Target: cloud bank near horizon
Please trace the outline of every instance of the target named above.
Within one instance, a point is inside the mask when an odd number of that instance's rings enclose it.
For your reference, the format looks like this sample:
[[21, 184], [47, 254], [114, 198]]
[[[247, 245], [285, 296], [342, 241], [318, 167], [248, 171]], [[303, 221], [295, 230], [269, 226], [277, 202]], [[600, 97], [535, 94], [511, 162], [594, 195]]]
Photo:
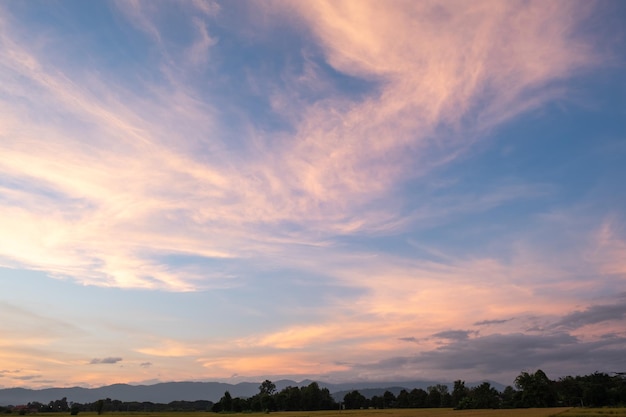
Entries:
[[[106, 294], [117, 294], [121, 311], [82, 316], [69, 306], [49, 317], [35, 305], [0, 298], [0, 308], [16, 319], [13, 331], [44, 346], [22, 353], [9, 341], [0, 361], [21, 363], [41, 352], [49, 358], [27, 372], [45, 379], [74, 380], [68, 369], [80, 363], [125, 364], [119, 369], [88, 369], [80, 384], [129, 379], [128, 368], [150, 379], [226, 378], [230, 375], [332, 375], [336, 378], [395, 378], [406, 376], [482, 375], [508, 378], [522, 368], [601, 369], [623, 349], [626, 236], [622, 183], [625, 130], [618, 110], [626, 95], [622, 87], [608, 96], [601, 77], [624, 83], [612, 70], [623, 67], [622, 37], [615, 19], [624, 9], [614, 2], [398, 2], [383, 8], [375, 2], [277, 1], [236, 4], [195, 1], [183, 3], [133, 1], [63, 6], [53, 11], [41, 3], [0, 5], [0, 262], [7, 285], [22, 294], [11, 276], [30, 270], [45, 274], [44, 285], [86, 294], [104, 310]], [[201, 316], [222, 317], [225, 323], [200, 323]], [[48, 320], [57, 330], [32, 334]], [[81, 341], [70, 348], [62, 340], [69, 333]], [[168, 311], [160, 313], [151, 302], [155, 300]]]

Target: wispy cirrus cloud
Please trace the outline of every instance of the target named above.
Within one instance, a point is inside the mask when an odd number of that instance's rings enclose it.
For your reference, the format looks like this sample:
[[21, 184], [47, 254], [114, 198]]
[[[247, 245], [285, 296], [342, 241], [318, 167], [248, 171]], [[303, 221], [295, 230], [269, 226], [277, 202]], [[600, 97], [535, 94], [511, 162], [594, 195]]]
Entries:
[[24, 376], [14, 376], [13, 378], [18, 380], [27, 381], [28, 381], [41, 378], [43, 376], [41, 375], [26, 375]]
[[[336, 69], [349, 75], [377, 80], [380, 88], [363, 100], [351, 102], [321, 102], [306, 109], [292, 151], [292, 171], [301, 173], [295, 177], [307, 193], [319, 199], [333, 201], [346, 193], [365, 196], [379, 193], [400, 177], [420, 175], [438, 165], [448, 163], [477, 139], [476, 133], [496, 127], [499, 123], [552, 98], [559, 92], [549, 88], [552, 83], [593, 65], [596, 59], [584, 40], [575, 38], [572, 33], [577, 20], [589, 12], [582, 8], [570, 15], [557, 6], [544, 8], [537, 3], [510, 2], [505, 5], [469, 4], [398, 4], [398, 8], [379, 9], [374, 3], [361, 2], [358, 6], [347, 2], [317, 2], [309, 4], [293, 3], [286, 13], [296, 10], [321, 42], [325, 58]], [[568, 47], [572, 42], [582, 48], [575, 51]], [[284, 3], [276, 2], [275, 7], [281, 10]], [[431, 142], [437, 130], [437, 143]], [[463, 126], [463, 139], [459, 134]], [[510, 30], [517, 27], [525, 30]]]
[[[217, 97], [202, 98], [194, 91], [181, 64], [175, 63], [163, 12], [157, 4], [134, 2], [117, 7], [133, 24], [158, 44], [161, 55], [156, 61], [166, 84], [129, 86], [111, 74], [107, 77], [65, 68], [49, 69], [49, 57], [27, 40], [3, 31], [5, 77], [22, 77], [30, 82], [4, 88], [29, 105], [5, 113], [2, 123], [14, 133], [4, 141], [2, 171], [22, 186], [3, 186], [13, 203], [3, 206], [4, 227], [19, 238], [1, 243], [4, 265], [42, 269], [101, 285], [189, 290], [196, 288], [202, 278], [158, 262], [156, 254], [185, 253], [211, 258], [246, 257], [281, 251], [294, 240], [315, 243], [333, 236], [396, 226], [404, 221], [396, 211], [402, 200], [390, 193], [403, 178], [420, 176], [455, 158], [479, 137], [466, 132], [482, 132], [549, 99], [550, 84], [594, 65], [597, 58], [586, 40], [572, 34], [576, 24], [588, 14], [586, 6], [566, 14], [560, 6], [512, 2], [494, 7], [460, 4], [435, 6], [404, 4], [380, 10], [372, 3], [332, 3], [259, 5], [298, 14], [320, 42], [322, 55], [334, 69], [351, 77], [372, 80], [376, 87], [359, 98], [342, 97], [341, 90], [311, 103], [299, 103], [301, 116], [293, 122], [293, 134], [278, 132], [279, 141], [269, 141], [265, 133], [249, 131], [248, 150], [235, 155], [227, 150], [227, 130], [215, 122]], [[175, 19], [191, 20], [197, 31], [188, 45], [191, 58], [200, 59], [209, 47], [219, 47], [208, 23], [184, 9]], [[34, 114], [44, 105], [60, 117], [71, 117], [73, 124], [37, 124]], [[329, 76], [315, 65], [307, 67], [309, 83], [317, 87]], [[207, 20], [219, 14], [219, 8], [202, 4]], [[281, 224], [296, 224], [301, 231], [295, 234]], [[433, 135], [440, 130], [449, 131], [434, 142]], [[27, 130], [16, 127], [33, 120]], [[273, 228], [273, 237], [266, 236], [267, 227]], [[302, 86], [287, 84], [284, 91]], [[202, 156], [193, 153], [201, 145]], [[429, 22], [415, 27], [414, 21]], [[79, 139], [88, 133], [89, 142]]]
[[[531, 139], [521, 136], [498, 152], [493, 133], [548, 103], [568, 103], [573, 81], [606, 63], [607, 46], [601, 48], [587, 25], [600, 6], [585, 2], [397, 2], [382, 8], [378, 2], [319, 1], [309, 2], [276, 1], [240, 4], [193, 1], [184, 3], [130, 1], [104, 4], [114, 18], [102, 32], [125, 39], [109, 50], [90, 36], [79, 42], [55, 24], [25, 25], [15, 5], [0, 7], [0, 265], [16, 269], [32, 269], [85, 285], [185, 292], [221, 297], [251, 320], [225, 326], [219, 344], [200, 336], [193, 338], [178, 331], [144, 330], [118, 326], [110, 332], [134, 334], [119, 347], [120, 358], [103, 356], [112, 350], [94, 351], [98, 361], [121, 360], [141, 370], [146, 381], [165, 370], [182, 380], [201, 364], [205, 375], [260, 374], [277, 370], [354, 375], [359, 364], [370, 364], [362, 377], [417, 371], [430, 357], [435, 365], [455, 352], [468, 354], [520, 343], [511, 352], [539, 361], [548, 358], [539, 349], [579, 352], [581, 347], [614, 352], [621, 336], [619, 304], [587, 302], [621, 291], [625, 235], [619, 210], [612, 214], [575, 202], [551, 176], [519, 174], [518, 144]], [[83, 353], [97, 342], [51, 354], [59, 369], [86, 362]], [[85, 331], [18, 310], [14, 314], [26, 323], [49, 322], [58, 333], [85, 335]], [[6, 362], [44, 354], [3, 341]], [[32, 342], [60, 343], [53, 331], [36, 333], [33, 325], [21, 332]], [[82, 380], [89, 385], [116, 367], [95, 367]], [[547, 147], [536, 147], [528, 158], [533, 169], [541, 158], [551, 159]], [[511, 166], [501, 174], [472, 175], [493, 163]], [[480, 359], [476, 365], [452, 361], [460, 369], [493, 370]], [[487, 147], [499, 156], [464, 165]], [[223, 316], [210, 302], [197, 316]], [[611, 344], [596, 347], [600, 335], [615, 335]], [[160, 359], [152, 367], [145, 357]], [[494, 363], [508, 361], [502, 353]], [[522, 347], [537, 342], [537, 350]]]
[[142, 347], [135, 350], [140, 353], [152, 356], [166, 356], [171, 357], [190, 356], [197, 355], [200, 351], [189, 343], [185, 343], [174, 340], [164, 340], [157, 342], [154, 346]]
[[463, 340], [467, 340], [471, 334], [476, 333], [476, 332], [464, 330], [450, 330], [446, 331], [442, 331], [432, 335], [432, 337], [439, 338], [437, 339], [455, 340], [459, 341]]
[[124, 360], [120, 357], [106, 357], [104, 358], [95, 358], [93, 359], [88, 363], [93, 364], [115, 364]]
[[513, 319], [494, 319], [492, 320], [484, 320], [477, 322], [474, 323], [475, 326], [486, 326], [506, 323], [512, 320]]

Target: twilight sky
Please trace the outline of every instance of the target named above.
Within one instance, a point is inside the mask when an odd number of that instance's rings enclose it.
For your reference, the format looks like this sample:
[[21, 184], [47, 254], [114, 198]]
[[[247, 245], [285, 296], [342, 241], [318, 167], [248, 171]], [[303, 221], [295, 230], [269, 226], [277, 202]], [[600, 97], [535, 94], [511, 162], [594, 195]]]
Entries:
[[496, 380], [508, 385], [523, 370], [543, 369], [549, 377], [626, 370], [626, 2], [620, 1], [257, 1], [8, 1], [0, 5], [0, 387], [98, 386], [118, 382], [141, 383], [188, 380], [253, 381], [286, 377], [329, 381], [435, 379]]

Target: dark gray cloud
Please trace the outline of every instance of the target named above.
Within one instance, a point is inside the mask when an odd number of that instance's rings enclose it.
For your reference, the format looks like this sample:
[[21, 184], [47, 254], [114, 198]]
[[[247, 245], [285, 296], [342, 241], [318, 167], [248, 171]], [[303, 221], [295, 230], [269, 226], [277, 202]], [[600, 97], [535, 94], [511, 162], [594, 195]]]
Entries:
[[503, 319], [499, 320], [485, 320], [477, 322], [474, 323], [475, 326], [483, 326], [497, 324], [502, 324], [510, 321], [513, 319]]
[[[553, 379], [568, 375], [582, 375], [597, 372], [616, 372], [626, 369], [626, 325], [620, 326], [626, 319], [626, 297], [620, 295], [610, 304], [592, 305], [580, 311], [572, 311], [560, 317], [542, 316], [531, 316], [478, 321], [473, 325], [484, 326], [515, 321], [521, 325], [535, 330], [501, 332], [484, 335], [474, 330], [446, 330], [432, 334], [429, 339], [435, 341], [437, 347], [424, 351], [416, 350], [414, 355], [390, 357], [371, 363], [357, 363], [346, 365], [353, 371], [363, 371], [363, 375], [371, 375], [375, 377], [413, 374], [418, 375], [437, 375], [446, 378], [463, 378], [477, 375], [510, 384], [521, 371], [542, 369]], [[603, 326], [594, 331], [580, 335], [577, 328], [604, 323], [618, 324], [608, 329]], [[400, 341], [413, 342], [420, 341], [413, 337], [400, 337]]]
[[106, 358], [99, 359], [101, 358], [95, 358], [90, 361], [90, 364], [114, 364], [123, 360], [121, 357], [106, 357]]
[[353, 366], [356, 365], [352, 362], [340, 361], [335, 361], [333, 362], [335, 365], [342, 366]]
[[562, 317], [559, 321], [553, 324], [552, 328], [577, 329], [587, 325], [609, 321], [622, 320], [626, 320], [626, 300], [622, 300], [621, 302], [615, 304], [605, 305], [593, 305], [582, 311], [575, 311]]
[[414, 337], [402, 337], [400, 338], [397, 339], [403, 341], [408, 342], [417, 342], [417, 339]]
[[140, 366], [141, 367], [147, 368], [148, 367], [152, 366], [152, 363], [150, 362], [143, 362], [145, 363], [141, 363]]
[[507, 369], [519, 370], [527, 368], [532, 368], [535, 363], [543, 362], [543, 356], [555, 351], [563, 351], [577, 343], [577, 338], [566, 333], [559, 333], [551, 335], [531, 335], [519, 333], [511, 334], [495, 334], [471, 339], [454, 341], [436, 350], [421, 353], [419, 360], [425, 360], [442, 369], [474, 369], [489, 373]]
[[19, 380], [28, 381], [37, 379], [42, 377], [42, 375], [29, 375], [25, 376], [15, 376], [12, 378]]
[[16, 379], [20, 379], [21, 378], [14, 376], [19, 374], [23, 371], [18, 369], [16, 370], [11, 370], [3, 369], [5, 370], [0, 370], [0, 378], [8, 377]]
[[470, 334], [477, 333], [473, 331], [459, 330], [451, 330], [449, 331], [443, 331], [432, 335], [432, 337], [443, 339], [454, 340], [464, 340], [468, 339]]
[[[591, 373], [597, 371], [611, 372], [617, 369], [626, 369], [626, 338], [617, 336], [604, 338], [593, 342], [586, 342], [566, 332], [559, 332], [551, 334], [526, 334], [522, 333], [498, 334], [461, 339], [460, 332], [458, 338], [436, 349], [419, 353], [413, 356], [391, 357], [375, 363], [354, 365], [355, 368], [364, 369], [378, 373], [391, 373], [397, 369], [436, 372], [442, 371], [452, 375], [474, 374], [487, 376], [497, 374], [514, 376], [523, 370], [540, 368], [549, 373], [550, 377], [557, 378], [561, 376]], [[503, 382], [512, 384], [512, 380]]]

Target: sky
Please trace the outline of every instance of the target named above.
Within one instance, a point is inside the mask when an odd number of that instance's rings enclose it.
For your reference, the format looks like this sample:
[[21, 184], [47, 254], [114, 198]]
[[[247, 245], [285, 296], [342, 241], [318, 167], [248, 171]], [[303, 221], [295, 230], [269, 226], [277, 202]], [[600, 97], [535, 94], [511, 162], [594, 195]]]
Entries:
[[0, 387], [96, 387], [114, 383], [149, 384], [170, 381], [250, 381], [309, 378], [327, 382], [486, 379], [510, 385], [520, 372], [541, 369], [551, 378], [626, 370], [626, 2], [614, 1], [277, 1], [26, 1], [8, 0], [0, 6]]

